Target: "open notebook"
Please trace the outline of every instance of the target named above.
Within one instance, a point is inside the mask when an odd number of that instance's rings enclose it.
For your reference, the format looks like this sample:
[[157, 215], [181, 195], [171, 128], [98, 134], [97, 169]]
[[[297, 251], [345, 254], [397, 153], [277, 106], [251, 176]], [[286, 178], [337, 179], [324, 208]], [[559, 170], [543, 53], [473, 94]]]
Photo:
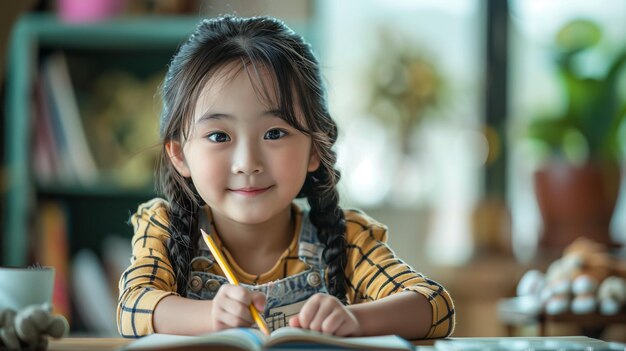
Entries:
[[166, 351], [217, 350], [274, 350], [301, 349], [330, 350], [334, 349], [351, 350], [414, 350], [414, 346], [406, 340], [398, 336], [393, 335], [366, 337], [336, 337], [298, 328], [285, 327], [275, 330], [269, 337], [264, 335], [256, 329], [246, 328], [229, 329], [214, 333], [197, 336], [184, 336], [161, 334], [153, 334], [139, 339], [126, 346], [123, 350], [128, 351], [135, 350]]

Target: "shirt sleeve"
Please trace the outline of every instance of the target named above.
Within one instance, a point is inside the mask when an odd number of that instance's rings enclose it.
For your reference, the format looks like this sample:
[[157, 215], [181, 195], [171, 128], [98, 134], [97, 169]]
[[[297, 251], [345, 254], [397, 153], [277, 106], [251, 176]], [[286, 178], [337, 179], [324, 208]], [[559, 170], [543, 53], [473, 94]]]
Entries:
[[131, 264], [121, 275], [119, 283], [119, 296], [117, 310], [117, 320], [118, 330], [121, 336], [129, 338], [135, 338], [154, 333], [153, 322], [153, 314], [155, 307], [162, 298], [171, 295], [176, 295], [176, 280], [167, 253], [166, 243], [169, 236], [167, 229], [166, 202], [161, 199], [155, 199], [139, 206], [137, 212], [131, 216], [130, 221], [133, 227], [134, 233], [132, 240], [132, 251]]
[[387, 228], [362, 214], [346, 212], [346, 218], [348, 249], [348, 257], [346, 269], [346, 274], [349, 281], [348, 294], [348, 301], [355, 303], [377, 300], [402, 291], [410, 291], [423, 295], [429, 302], [432, 308], [432, 316], [431, 327], [425, 338], [437, 338], [449, 336], [453, 332], [455, 321], [455, 312], [453, 302], [448, 292], [441, 285], [417, 272], [395, 255], [387, 243]]

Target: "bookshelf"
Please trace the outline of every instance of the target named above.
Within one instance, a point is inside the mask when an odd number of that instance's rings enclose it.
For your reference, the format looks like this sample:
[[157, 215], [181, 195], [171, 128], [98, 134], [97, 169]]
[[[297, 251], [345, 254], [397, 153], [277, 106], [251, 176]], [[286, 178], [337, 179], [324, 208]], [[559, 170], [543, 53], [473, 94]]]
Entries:
[[19, 19], [13, 29], [8, 50], [6, 90], [5, 155], [7, 173], [7, 188], [5, 194], [5, 217], [3, 241], [2, 265], [21, 266], [29, 264], [34, 227], [33, 222], [37, 220], [38, 202], [50, 201], [61, 201], [67, 213], [68, 229], [68, 248], [70, 253], [84, 247], [96, 249], [102, 236], [112, 232], [130, 232], [127, 225], [128, 213], [140, 202], [154, 196], [152, 187], [126, 189], [113, 182], [101, 179], [89, 184], [57, 182], [39, 184], [33, 174], [32, 164], [33, 150], [32, 129], [37, 127], [33, 121], [35, 105], [33, 94], [42, 58], [52, 51], [66, 52], [71, 68], [78, 67], [83, 75], [96, 74], [100, 67], [118, 64], [118, 68], [141, 74], [159, 69], [165, 70], [166, 65], [178, 46], [192, 31], [200, 19], [196, 17], [129, 17], [91, 24], [71, 25], [62, 23], [52, 14], [28, 14]]

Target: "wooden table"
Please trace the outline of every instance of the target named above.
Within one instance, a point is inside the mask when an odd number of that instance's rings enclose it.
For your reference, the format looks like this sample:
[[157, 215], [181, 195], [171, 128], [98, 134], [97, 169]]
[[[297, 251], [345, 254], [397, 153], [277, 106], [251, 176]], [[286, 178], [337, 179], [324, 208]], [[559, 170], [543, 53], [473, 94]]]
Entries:
[[76, 338], [68, 337], [70, 338], [56, 339], [50, 339], [48, 350], [53, 351], [84, 351], [88, 350], [101, 351], [109, 351], [116, 350], [128, 344], [133, 341], [133, 339], [117, 338]]

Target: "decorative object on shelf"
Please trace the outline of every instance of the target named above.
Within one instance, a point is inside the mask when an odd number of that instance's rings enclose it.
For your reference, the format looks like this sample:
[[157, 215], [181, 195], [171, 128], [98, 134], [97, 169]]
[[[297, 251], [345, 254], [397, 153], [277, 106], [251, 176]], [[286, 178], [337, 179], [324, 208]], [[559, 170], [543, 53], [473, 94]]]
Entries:
[[112, 18], [124, 12], [126, 4], [126, 0], [94, 0], [90, 1], [74, 0], [59, 0], [57, 6], [57, 11], [60, 19], [67, 23], [79, 24], [80, 23], [90, 23], [102, 21]]
[[605, 315], [617, 315], [626, 303], [626, 278], [622, 277], [612, 276], [607, 278], [606, 278], [598, 288], [597, 295], [600, 302], [599, 311]]
[[61, 338], [69, 333], [69, 326], [67, 321], [62, 315], [53, 315], [51, 305], [46, 303], [39, 305], [30, 305], [18, 311], [7, 308], [0, 308], [0, 348], [4, 350], [14, 351], [25, 350], [46, 350], [48, 343], [48, 337]]
[[158, 154], [158, 99], [153, 96], [163, 76], [162, 72], [153, 74], [145, 79], [140, 79], [131, 73], [117, 69], [103, 72], [95, 78], [94, 91], [83, 98], [84, 102], [80, 107], [71, 79], [66, 56], [61, 50], [46, 56], [35, 90], [37, 127], [34, 136], [32, 165], [37, 182], [44, 186], [63, 184], [69, 186], [91, 186], [106, 183], [126, 189], [145, 189], [151, 187], [153, 170]]
[[145, 79], [141, 79], [127, 72], [117, 70], [104, 72], [96, 80], [94, 92], [85, 103], [86, 129], [95, 157], [102, 172], [106, 174], [116, 184], [125, 188], [146, 188], [152, 184], [154, 166], [159, 152], [158, 143], [158, 107], [160, 103], [154, 93], [161, 82], [164, 72], [155, 73]]
[[[410, 38], [399, 36], [398, 31], [381, 28], [379, 41], [380, 45], [369, 63], [365, 76], [369, 78], [369, 105], [367, 109], [368, 114], [382, 126], [384, 138], [391, 144], [385, 147], [389, 150], [375, 159], [366, 160], [369, 164], [382, 165], [390, 165], [394, 179], [384, 197], [396, 205], [412, 205], [427, 191], [420, 185], [423, 172], [419, 167], [419, 153], [416, 146], [419, 142], [415, 136], [424, 120], [442, 101], [443, 79], [436, 62], [428, 57], [428, 50]], [[367, 131], [368, 134], [375, 135], [380, 131]]]
[[443, 81], [435, 63], [427, 58], [422, 49], [405, 38], [401, 40], [392, 36], [391, 32], [382, 31], [380, 42], [382, 46], [378, 51], [381, 55], [375, 56], [371, 63], [371, 96], [369, 109], [372, 115], [378, 118], [386, 125], [393, 129], [399, 140], [400, 151], [404, 154], [411, 154], [411, 137], [416, 128], [425, 117], [430, 109], [434, 108], [440, 102]]
[[564, 250], [562, 257], [552, 262], [545, 274], [536, 270], [529, 270], [520, 280], [517, 287], [517, 296], [526, 300], [524, 313], [535, 313], [544, 312], [550, 315], [554, 315], [566, 313], [581, 314], [600, 313], [604, 315], [614, 315], [620, 313], [625, 313], [624, 308], [626, 304], [626, 261], [611, 256], [606, 246], [585, 238], [578, 238]]
[[534, 174], [536, 196], [543, 221], [543, 230], [541, 241], [543, 247], [561, 249], [578, 237], [585, 236], [605, 244], [612, 244], [610, 224], [619, 192], [621, 178], [620, 163], [622, 155], [619, 134], [623, 128], [626, 115], [626, 102], [619, 90], [618, 80], [626, 62], [626, 50], [620, 52], [613, 61], [602, 60], [599, 54], [592, 58], [608, 65], [606, 71], [600, 77], [589, 77], [582, 60], [596, 53], [591, 49], [600, 42], [602, 34], [600, 28], [591, 21], [579, 19], [567, 23], [557, 34], [554, 50], [555, 62], [566, 100], [566, 106], [559, 115], [541, 116], [530, 122], [528, 135], [535, 149], [541, 151], [543, 162]]

